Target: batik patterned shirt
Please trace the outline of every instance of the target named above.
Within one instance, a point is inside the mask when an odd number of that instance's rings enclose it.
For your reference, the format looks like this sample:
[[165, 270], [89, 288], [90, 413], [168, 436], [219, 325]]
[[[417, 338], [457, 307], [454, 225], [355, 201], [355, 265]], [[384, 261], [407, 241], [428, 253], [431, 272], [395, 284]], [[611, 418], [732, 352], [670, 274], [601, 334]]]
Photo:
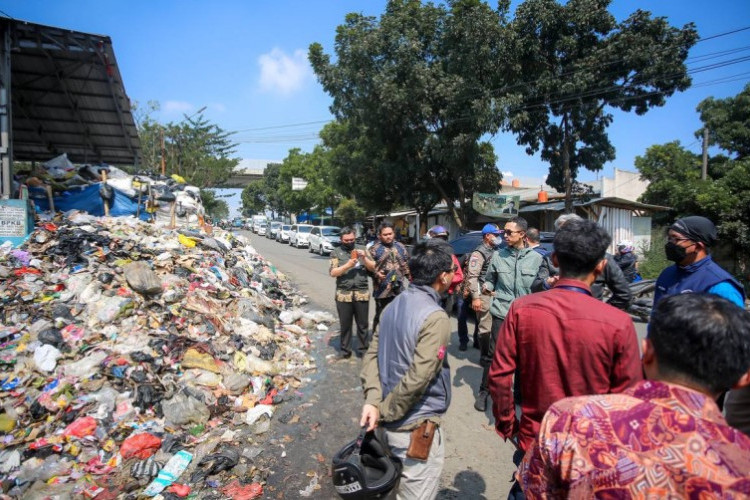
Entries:
[[718, 498], [729, 499], [750, 497], [750, 438], [727, 424], [714, 401], [705, 395], [682, 386], [650, 380], [639, 382], [623, 393], [567, 398], [552, 405], [544, 418], [538, 437], [521, 464], [517, 476], [528, 498], [693, 498]]

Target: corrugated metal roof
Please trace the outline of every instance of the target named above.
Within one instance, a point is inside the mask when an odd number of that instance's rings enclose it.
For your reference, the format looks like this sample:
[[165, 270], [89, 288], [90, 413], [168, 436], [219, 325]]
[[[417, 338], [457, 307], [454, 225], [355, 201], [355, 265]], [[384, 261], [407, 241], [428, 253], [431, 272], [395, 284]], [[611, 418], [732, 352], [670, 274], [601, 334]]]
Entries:
[[140, 154], [140, 144], [130, 105], [116, 61], [111, 39], [106, 36], [84, 33], [8, 19], [0, 19], [4, 29], [11, 31], [11, 81], [13, 156], [16, 161], [45, 161], [65, 152], [72, 162], [89, 163], [102, 162], [119, 165], [135, 164]]
[[[574, 201], [572, 206], [586, 206], [595, 204], [635, 210], [658, 211], [666, 211], [670, 209], [669, 207], [642, 203], [615, 197], [606, 197], [604, 198], [593, 198], [585, 202], [579, 201]], [[519, 213], [525, 213], [541, 211], [561, 211], [565, 209], [565, 201], [552, 201], [545, 203], [537, 203], [525, 205], [519, 209]]]

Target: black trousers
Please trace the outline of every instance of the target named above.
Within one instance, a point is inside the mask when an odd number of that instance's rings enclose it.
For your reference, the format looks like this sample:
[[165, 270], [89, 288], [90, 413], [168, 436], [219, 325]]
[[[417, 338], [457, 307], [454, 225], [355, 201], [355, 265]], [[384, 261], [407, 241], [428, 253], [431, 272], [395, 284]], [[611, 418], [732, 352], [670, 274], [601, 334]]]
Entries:
[[356, 321], [357, 334], [359, 342], [357, 351], [358, 355], [362, 355], [366, 352], [369, 345], [369, 337], [367, 328], [368, 324], [369, 300], [368, 301], [336, 302], [337, 310], [339, 316], [340, 330], [341, 353], [345, 355], [351, 354], [352, 350], [352, 321]]
[[379, 319], [383, 309], [391, 302], [395, 299], [396, 296], [391, 296], [389, 297], [380, 299], [376, 298], [375, 303], [376, 307], [374, 316], [373, 323], [372, 331], [375, 332], [379, 323]]
[[481, 392], [488, 392], [488, 380], [490, 367], [494, 356], [496, 343], [498, 337], [499, 331], [502, 326], [504, 319], [493, 316], [491, 329], [489, 335], [479, 335], [480, 357], [480, 365], [483, 369], [482, 377], [479, 390]]

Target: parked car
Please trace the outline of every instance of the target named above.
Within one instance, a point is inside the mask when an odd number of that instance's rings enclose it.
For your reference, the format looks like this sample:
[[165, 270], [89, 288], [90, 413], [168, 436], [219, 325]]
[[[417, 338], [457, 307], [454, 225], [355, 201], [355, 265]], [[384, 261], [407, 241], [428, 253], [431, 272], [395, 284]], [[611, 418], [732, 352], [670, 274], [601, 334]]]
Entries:
[[284, 243], [288, 243], [290, 239], [291, 233], [291, 225], [286, 224], [282, 224], [278, 230], [276, 236], [276, 241]]
[[[482, 231], [472, 231], [459, 236], [450, 242], [450, 243], [457, 258], [460, 260], [462, 256], [471, 252], [478, 247], [482, 240]], [[540, 232], [540, 243], [543, 248], [549, 251], [553, 251], [553, 245], [554, 233], [550, 232]], [[499, 248], [506, 246], [504, 240]]]
[[309, 240], [308, 240], [310, 233], [314, 226], [307, 224], [293, 224], [290, 230], [290, 235], [289, 244], [297, 248], [303, 248], [309, 246]]
[[279, 229], [281, 228], [282, 224], [282, 223], [277, 221], [273, 221], [269, 223], [266, 233], [266, 237], [271, 239], [275, 239]]
[[311, 231], [309, 237], [309, 251], [312, 253], [319, 253], [321, 256], [330, 254], [333, 249], [341, 244], [340, 228], [335, 226], [316, 226]]
[[268, 225], [265, 223], [261, 223], [257, 225], [257, 234], [260, 236], [265, 236], [267, 231]]

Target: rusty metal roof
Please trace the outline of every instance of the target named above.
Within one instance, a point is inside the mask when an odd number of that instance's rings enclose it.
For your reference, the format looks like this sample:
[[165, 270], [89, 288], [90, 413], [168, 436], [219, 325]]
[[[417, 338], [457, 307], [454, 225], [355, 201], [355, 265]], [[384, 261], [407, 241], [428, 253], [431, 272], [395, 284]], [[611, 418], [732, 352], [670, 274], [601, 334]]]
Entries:
[[118, 165], [135, 165], [140, 154], [140, 143], [129, 100], [116, 62], [111, 39], [107, 36], [83, 33], [10, 19], [0, 19], [6, 29], [10, 30], [13, 155], [15, 161], [45, 161], [65, 152], [71, 161], [79, 163], [106, 163]]

